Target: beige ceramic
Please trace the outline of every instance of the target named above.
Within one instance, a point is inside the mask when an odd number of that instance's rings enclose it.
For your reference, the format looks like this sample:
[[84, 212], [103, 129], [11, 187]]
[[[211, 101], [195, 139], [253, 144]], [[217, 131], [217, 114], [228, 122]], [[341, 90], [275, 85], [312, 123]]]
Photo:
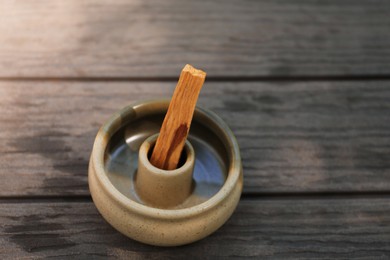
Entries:
[[157, 134], [150, 137], [144, 141], [139, 150], [138, 165], [138, 169], [135, 181], [135, 188], [138, 195], [145, 204], [157, 208], [171, 208], [181, 204], [191, 195], [192, 189], [192, 177], [195, 160], [195, 153], [191, 144], [187, 140], [185, 144], [185, 157], [186, 159], [183, 165], [177, 169], [173, 170], [162, 170], [152, 165], [149, 160], [148, 155], [151, 154], [151, 148], [155, 145], [158, 135]]
[[[243, 181], [242, 168], [239, 150], [235, 137], [225, 123], [212, 112], [198, 108], [195, 112], [189, 138], [195, 151], [196, 159], [193, 177], [194, 187], [189, 188], [192, 192], [186, 201], [181, 202], [188, 192], [188, 187], [179, 192], [175, 187], [170, 191], [179, 197], [172, 202], [165, 202], [164, 199], [172, 198], [172, 194], [167, 194], [158, 188], [142, 191], [142, 172], [123, 170], [125, 166], [136, 170], [138, 160], [143, 160], [149, 169], [146, 179], [156, 175], [156, 181], [163, 173], [150, 171], [150, 165], [147, 165], [147, 152], [154, 140], [144, 141], [147, 137], [157, 133], [169, 104], [169, 100], [159, 100], [139, 103], [126, 107], [111, 117], [100, 129], [95, 140], [90, 160], [88, 177], [90, 190], [94, 203], [101, 214], [112, 226], [125, 235], [131, 238], [151, 245], [168, 246], [175, 246], [190, 243], [203, 238], [217, 230], [230, 217], [237, 205], [241, 194]], [[216, 172], [223, 172], [223, 177], [220, 186], [215, 186], [216, 181]], [[188, 159], [181, 168], [185, 167], [191, 159], [191, 148], [187, 145]], [[133, 157], [136, 150], [138, 156], [138, 151], [142, 143], [140, 158]], [[214, 181], [205, 185], [208, 179], [215, 177]], [[185, 181], [178, 181], [188, 185], [188, 178], [184, 177]], [[115, 158], [123, 151], [124, 157]], [[152, 194], [153, 189], [156, 191], [156, 197]], [[152, 179], [144, 183], [154, 183]], [[120, 150], [115, 147], [125, 147]], [[213, 156], [218, 159], [212, 161]], [[205, 164], [198, 164], [203, 160]]]

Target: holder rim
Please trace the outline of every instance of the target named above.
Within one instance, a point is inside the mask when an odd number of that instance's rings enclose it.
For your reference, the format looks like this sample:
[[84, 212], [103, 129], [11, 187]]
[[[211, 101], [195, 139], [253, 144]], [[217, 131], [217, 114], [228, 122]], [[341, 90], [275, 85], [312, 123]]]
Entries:
[[[187, 157], [183, 165], [182, 164], [179, 168], [172, 170], [167, 170], [161, 169], [153, 165], [150, 161], [147, 155], [151, 147], [152, 146], [148, 143], [155, 143], [156, 139], [159, 134], [155, 134], [151, 136], [150, 136], [141, 144], [140, 149], [140, 156], [142, 156], [145, 162], [145, 164], [155, 172], [155, 174], [164, 175], [171, 175], [169, 176], [177, 175], [181, 174], [182, 171], [186, 170], [190, 167], [193, 162], [191, 163], [190, 158], [195, 157], [195, 153], [194, 150], [188, 140], [186, 140], [184, 148], [186, 151]], [[146, 147], [144, 146], [147, 142], [149, 146]], [[142, 153], [141, 150], [146, 150]]]
[[182, 209], [160, 209], [141, 204], [128, 198], [116, 189], [105, 173], [104, 162], [104, 152], [112, 135], [129, 120], [144, 116], [148, 114], [148, 108], [152, 107], [167, 110], [170, 101], [166, 99], [158, 99], [140, 102], [136, 102], [125, 107], [110, 117], [101, 127], [96, 137], [91, 156], [94, 166], [97, 179], [105, 190], [116, 202], [130, 210], [134, 211], [139, 214], [158, 219], [181, 219], [200, 214], [207, 211], [220, 204], [233, 190], [240, 177], [240, 173], [242, 169], [238, 143], [235, 137], [230, 129], [222, 119], [214, 113], [208, 110], [196, 107], [194, 117], [199, 116], [210, 123], [217, 127], [219, 136], [223, 137], [227, 141], [230, 163], [228, 169], [229, 169], [225, 183], [222, 187], [216, 194], [206, 201], [194, 206]]

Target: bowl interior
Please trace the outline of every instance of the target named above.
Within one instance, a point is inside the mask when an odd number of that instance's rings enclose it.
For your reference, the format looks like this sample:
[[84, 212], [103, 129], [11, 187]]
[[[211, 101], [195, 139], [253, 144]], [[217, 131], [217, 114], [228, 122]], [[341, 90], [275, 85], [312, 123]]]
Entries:
[[[105, 151], [105, 156], [104, 165], [107, 176], [116, 189], [128, 198], [140, 204], [144, 204], [135, 191], [134, 182], [136, 175], [138, 163], [138, 152], [141, 145], [145, 139], [154, 134], [158, 133], [162, 124], [165, 115], [165, 111], [155, 111], [157, 112], [130, 120], [124, 120], [125, 124], [121, 126], [111, 138]], [[217, 193], [225, 183], [227, 177], [229, 166], [229, 159], [228, 152], [223, 142], [208, 125], [201, 121], [197, 113], [195, 113], [188, 138], [194, 148], [196, 158], [193, 176], [193, 191], [191, 196], [183, 203], [175, 208], [175, 209], [192, 207], [206, 201]]]

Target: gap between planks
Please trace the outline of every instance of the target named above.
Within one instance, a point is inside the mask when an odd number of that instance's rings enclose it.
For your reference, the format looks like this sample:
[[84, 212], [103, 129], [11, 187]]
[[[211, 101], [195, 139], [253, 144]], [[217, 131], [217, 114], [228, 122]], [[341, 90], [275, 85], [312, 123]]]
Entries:
[[[345, 75], [341, 76], [337, 75], [321, 76], [300, 75], [292, 76], [231, 76], [210, 76], [207, 78], [207, 82], [291, 82], [306, 82], [329, 81], [363, 81], [386, 80], [390, 80], [390, 74], [386, 75], [380, 74], [376, 75], [370, 74], [365, 75], [361, 74], [362, 75]], [[106, 77], [101, 77], [0, 77], [0, 82], [15, 81], [15, 82], [22, 81], [20, 82], [30, 81], [34, 82], [47, 81], [82, 82], [177, 82], [177, 77]]]
[[[300, 192], [284, 193], [247, 193], [241, 195], [241, 200], [322, 200], [357, 199], [390, 199], [390, 191], [366, 191], [364, 192], [306, 192], [298, 193]], [[0, 204], [19, 203], [53, 203], [51, 202], [60, 203], [78, 203], [83, 202], [88, 203], [93, 202], [91, 196], [87, 195], [76, 195], [54, 196], [43, 196], [6, 196], [0, 197]]]

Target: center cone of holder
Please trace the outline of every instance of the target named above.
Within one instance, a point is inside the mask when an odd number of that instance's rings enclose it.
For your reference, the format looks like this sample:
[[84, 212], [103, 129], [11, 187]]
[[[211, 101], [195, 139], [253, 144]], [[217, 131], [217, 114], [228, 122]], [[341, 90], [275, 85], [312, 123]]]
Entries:
[[135, 180], [135, 186], [137, 194], [145, 204], [158, 208], [166, 209], [175, 207], [181, 204], [191, 195], [193, 188], [193, 183], [192, 178], [195, 161], [195, 153], [193, 148], [187, 139], [182, 155], [182, 163], [176, 170], [163, 170], [152, 165], [149, 160], [149, 156], [157, 140], [158, 134], [156, 134], [146, 139], [141, 146], [139, 150], [138, 164], [138, 168]]

